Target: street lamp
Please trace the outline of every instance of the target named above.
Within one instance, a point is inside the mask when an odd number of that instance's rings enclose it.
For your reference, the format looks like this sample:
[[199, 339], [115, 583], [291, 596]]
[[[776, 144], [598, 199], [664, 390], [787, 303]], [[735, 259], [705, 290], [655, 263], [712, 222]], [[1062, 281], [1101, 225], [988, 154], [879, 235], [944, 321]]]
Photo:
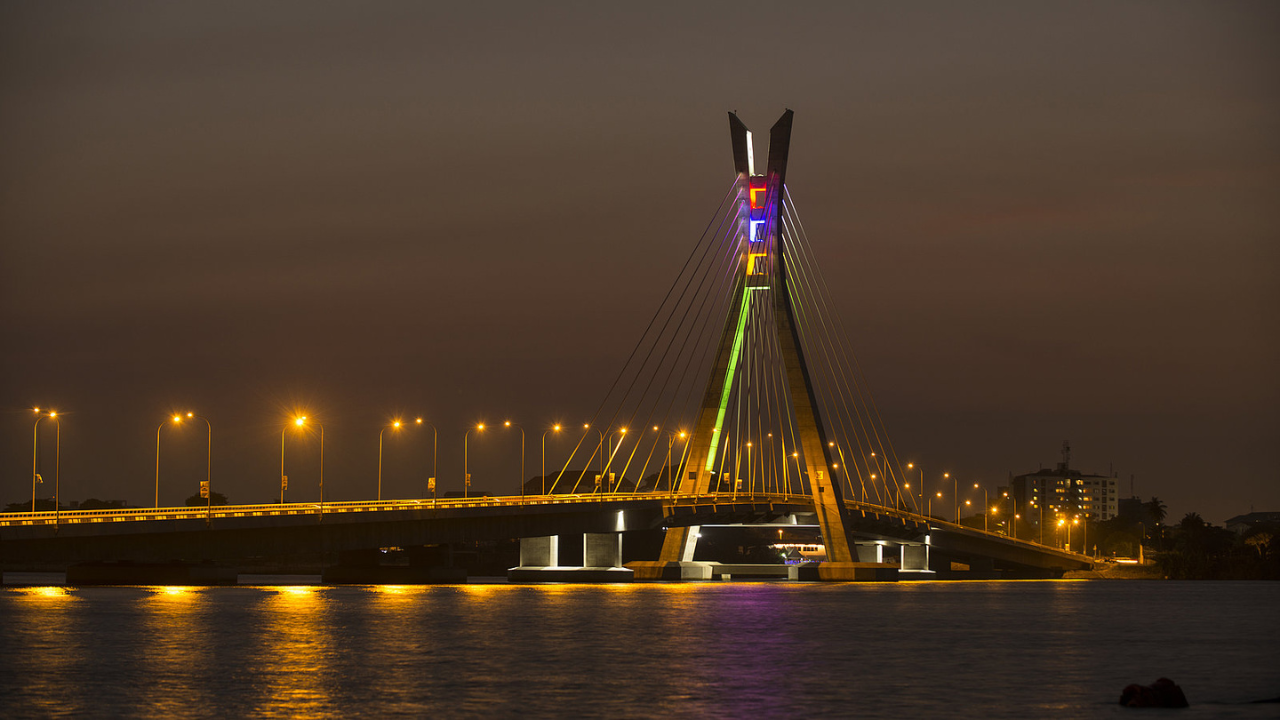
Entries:
[[[314, 423], [320, 430], [320, 455], [319, 478], [320, 503], [319, 507], [321, 522], [323, 515], [324, 490], [323, 477], [324, 439], [324, 427], [320, 422]], [[281, 492], [281, 503], [284, 504], [285, 490], [287, 486], [287, 477], [284, 473], [284, 431], [287, 427], [282, 429], [281, 444], [281, 475], [282, 479]], [[302, 428], [309, 422], [307, 416], [296, 416], [293, 423], [296, 428]]]
[[[987, 518], [987, 508], [989, 508], [989, 496], [986, 488], [981, 488], [984, 493], [984, 532], [989, 532], [989, 528]], [[974, 483], [974, 488], [979, 490], [979, 483]]]
[[55, 526], [59, 512], [60, 494], [60, 422], [57, 411], [53, 410], [42, 414], [40, 408], [36, 406], [33, 410], [37, 416], [33, 428], [33, 459], [32, 482], [32, 513], [36, 512], [36, 488], [37, 482], [44, 482], [38, 471], [38, 431], [41, 420], [47, 418], [55, 422], [56, 428], [55, 459], [55, 491], [54, 495], [55, 513]]
[[[668, 432], [669, 440], [668, 447], [667, 462], [668, 484], [668, 492], [674, 494], [674, 489], [672, 473], [672, 449], [677, 433]], [[678, 431], [678, 437], [685, 440], [688, 434], [684, 431]]]
[[[600, 439], [597, 451], [600, 457], [599, 461], [600, 465], [600, 472], [603, 476], [604, 468], [604, 436], [603, 431], [597, 428]], [[590, 423], [584, 423], [583, 426], [584, 430], [590, 429]], [[575, 482], [575, 488], [577, 486]]]
[[379, 434], [378, 453], [377, 495], [377, 500], [381, 502], [382, 488], [382, 469], [383, 447], [383, 434], [388, 427], [394, 430], [398, 431], [403, 424], [398, 418], [388, 425], [384, 425], [380, 430]]
[[170, 419], [158, 424], [156, 435], [155, 464], [155, 490], [154, 507], [158, 509], [159, 505], [158, 500], [159, 479], [160, 457], [160, 439], [161, 431], [165, 426], [171, 422], [176, 425], [181, 423], [181, 415], [173, 415]]
[[525, 467], [525, 432], [522, 426], [515, 424], [508, 420], [503, 423], [506, 428], [515, 427], [520, 430], [521, 436], [520, 486], [520, 494], [523, 498], [525, 494], [525, 482], [523, 478]]
[[[281, 486], [280, 503], [284, 505], [287, 487], [287, 476], [285, 473], [285, 434], [288, 427], [287, 424], [282, 428], [281, 437], [281, 469], [280, 473], [281, 481]], [[294, 427], [301, 427], [306, 423], [306, 416], [296, 416], [293, 420]]]
[[924, 497], [925, 487], [923, 469], [922, 465], [917, 467], [915, 463], [908, 462], [907, 469], [918, 469], [919, 473], [920, 505], [924, 506]]
[[[609, 439], [608, 445], [609, 453], [608, 461], [605, 465], [605, 469], [611, 467], [614, 456], [621, 446], [621, 442], [625, 439], [625, 435], [627, 432], [627, 427], [623, 427], [618, 430], [611, 432], [608, 437]], [[602, 470], [601, 476], [601, 481], [606, 484], [606, 492], [613, 492], [614, 489], [608, 479], [603, 477], [604, 471]], [[619, 440], [616, 448], [613, 443], [614, 436], [619, 436]], [[618, 481], [620, 486], [621, 480]]]
[[433, 465], [432, 474], [429, 479], [428, 484], [428, 489], [432, 494], [434, 500], [436, 496], [437, 468], [438, 446], [438, 431], [435, 425], [429, 422], [424, 422], [422, 418], [416, 418], [415, 423], [421, 425], [425, 424], [433, 429]]
[[1008, 492], [1004, 492], [1002, 496], [1009, 498], [1012, 504], [1012, 518], [1009, 522], [1009, 527], [1012, 532], [1005, 533], [1016, 540], [1016, 526], [1014, 521], [1020, 517], [1017, 512], [1016, 507], [1016, 497], [1010, 496]]
[[[323, 477], [324, 441], [324, 426], [320, 423], [316, 421], [316, 425], [320, 430], [320, 454], [319, 477], [319, 488], [320, 496], [319, 505], [320, 519], [322, 522], [323, 516], [324, 490]], [[295, 420], [296, 426], [300, 427], [304, 426], [307, 421], [307, 417], [303, 416]]]
[[542, 495], [546, 496], [545, 449], [545, 445], [546, 435], [550, 432], [560, 432], [561, 426], [556, 423], [553, 427], [547, 430], [542, 434], [541, 441], [541, 481]]
[[[211, 422], [203, 416], [196, 415], [190, 411], [185, 414], [186, 419], [199, 419], [205, 422], [207, 427], [206, 480], [202, 485], [200, 494], [204, 495], [207, 501], [207, 511], [206, 520], [207, 524], [211, 522], [211, 504], [212, 500], [211, 477]], [[158, 479], [159, 457], [159, 428], [157, 434], [157, 474], [156, 505], [158, 508]], [[182, 415], [175, 415], [172, 419], [175, 424], [181, 423]]]
[[[791, 456], [795, 462], [796, 472], [796, 481], [800, 488], [803, 489], [803, 479], [801, 475], [799, 457], [798, 451], [793, 450]], [[786, 492], [784, 493], [784, 497], [789, 494], [790, 484], [788, 481]], [[785, 468], [785, 458], [784, 460], [784, 470]], [[785, 443], [785, 436], [783, 442]], [[784, 453], [785, 451], [785, 445], [784, 446]]]
[[[953, 479], [953, 499], [955, 515], [955, 522], [959, 524], [959, 510], [958, 487], [958, 479]], [[943, 473], [944, 480], [951, 477], [948, 471]]]
[[469, 490], [471, 482], [471, 478], [469, 473], [468, 456], [468, 452], [469, 432], [473, 429], [481, 433], [485, 428], [484, 424], [480, 423], [474, 428], [469, 428], [464, 434], [464, 499], [469, 498]]

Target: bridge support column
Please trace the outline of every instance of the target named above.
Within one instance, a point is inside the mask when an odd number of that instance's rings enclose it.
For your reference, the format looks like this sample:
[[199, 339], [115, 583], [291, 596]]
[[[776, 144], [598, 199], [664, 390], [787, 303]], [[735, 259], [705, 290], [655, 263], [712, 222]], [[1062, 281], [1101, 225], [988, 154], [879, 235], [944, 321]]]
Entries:
[[559, 536], [546, 536], [521, 539], [521, 566], [508, 570], [508, 579], [512, 582], [584, 582], [588, 583], [609, 582], [630, 582], [634, 576], [632, 570], [621, 566], [622, 552], [622, 534], [618, 532], [604, 533], [584, 533], [583, 538], [583, 567], [563, 567], [558, 565], [559, 551]]
[[856, 549], [858, 562], [869, 563], [883, 563], [883, 546], [877, 543], [870, 544], [860, 544], [856, 545]]
[[585, 533], [583, 537], [583, 567], [621, 568], [622, 546], [622, 538], [620, 533]]
[[559, 566], [559, 536], [542, 536], [530, 538], [520, 538], [520, 567]]
[[666, 532], [659, 560], [655, 561], [633, 561], [627, 565], [634, 571], [636, 580], [712, 580], [711, 564], [693, 562], [700, 526], [683, 527], [669, 527]]
[[932, 575], [933, 571], [929, 568], [929, 548], [927, 544], [912, 545], [902, 544], [900, 548], [901, 559], [900, 572], [909, 577], [923, 575]]

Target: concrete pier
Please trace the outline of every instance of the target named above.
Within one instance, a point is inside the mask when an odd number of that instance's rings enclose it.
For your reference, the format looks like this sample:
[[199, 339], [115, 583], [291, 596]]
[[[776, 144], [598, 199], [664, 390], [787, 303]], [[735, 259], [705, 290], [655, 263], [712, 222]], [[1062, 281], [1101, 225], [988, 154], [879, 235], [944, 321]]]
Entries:
[[583, 533], [583, 567], [564, 567], [558, 565], [559, 553], [559, 536], [544, 536], [521, 539], [520, 552], [520, 566], [508, 570], [508, 580], [512, 582], [555, 582], [572, 583], [629, 582], [634, 579], [634, 570], [621, 566], [622, 550], [622, 533]]

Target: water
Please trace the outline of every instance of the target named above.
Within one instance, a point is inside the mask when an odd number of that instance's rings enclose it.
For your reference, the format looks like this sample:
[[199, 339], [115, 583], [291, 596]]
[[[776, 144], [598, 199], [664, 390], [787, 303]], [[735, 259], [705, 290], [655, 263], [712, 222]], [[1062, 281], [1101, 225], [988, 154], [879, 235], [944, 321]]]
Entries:
[[502, 584], [422, 587], [28, 588], [0, 589], [0, 716], [421, 716], [440, 713], [448, 716], [905, 717], [1132, 717], [1134, 712], [1114, 705], [1124, 685], [1169, 676], [1182, 685], [1193, 707], [1177, 717], [1277, 717], [1280, 705], [1241, 704], [1280, 693], [1280, 583], [1074, 582], [1003, 582], [860, 584], [745, 583], [521, 586]]

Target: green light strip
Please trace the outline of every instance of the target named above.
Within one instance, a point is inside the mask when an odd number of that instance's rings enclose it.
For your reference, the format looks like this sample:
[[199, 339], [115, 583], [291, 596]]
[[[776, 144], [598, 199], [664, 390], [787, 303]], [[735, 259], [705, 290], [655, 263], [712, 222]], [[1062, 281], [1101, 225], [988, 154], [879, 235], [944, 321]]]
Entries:
[[713, 469], [716, 457], [716, 453], [726, 412], [735, 372], [743, 341], [748, 312], [752, 293], [744, 292], [743, 299], [731, 354], [722, 392], [722, 396], [705, 468], [708, 472]]

